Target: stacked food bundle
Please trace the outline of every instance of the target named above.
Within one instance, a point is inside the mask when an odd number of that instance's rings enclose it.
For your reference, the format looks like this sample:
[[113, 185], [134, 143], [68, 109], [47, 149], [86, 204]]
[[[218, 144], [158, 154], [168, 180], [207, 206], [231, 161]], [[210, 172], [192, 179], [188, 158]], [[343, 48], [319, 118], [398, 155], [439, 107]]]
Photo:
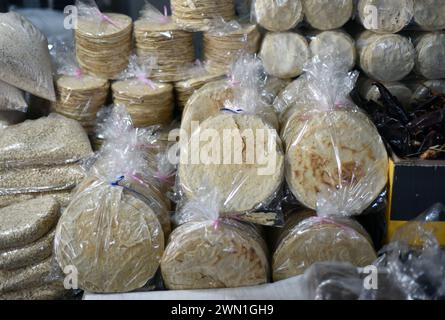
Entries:
[[77, 26], [75, 33], [77, 58], [82, 69], [90, 73], [105, 79], [114, 79], [118, 74], [124, 70], [128, 63], [129, 56], [132, 49], [132, 19], [125, 15], [112, 13], [110, 14], [103, 14], [94, 3], [85, 3], [79, 0], [77, 5], [79, 14]]
[[193, 41], [193, 33], [184, 31], [176, 24], [166, 14], [162, 15], [158, 10], [149, 4], [147, 4], [141, 12], [141, 18], [135, 22], [134, 27], [135, 46], [138, 56], [144, 58], [153, 56], [157, 58], [157, 64], [151, 73], [154, 80], [170, 82], [182, 80], [180, 71], [180, 66], [194, 62], [195, 56]]
[[129, 64], [127, 68], [119, 77], [121, 80], [114, 82], [111, 87], [115, 105], [122, 105], [127, 107], [135, 126], [141, 128], [156, 125], [169, 125], [173, 120], [174, 103], [173, 86], [167, 83], [154, 82], [150, 80], [151, 72], [155, 65], [155, 59], [148, 59], [144, 62], [141, 58], [135, 56], [131, 56]]

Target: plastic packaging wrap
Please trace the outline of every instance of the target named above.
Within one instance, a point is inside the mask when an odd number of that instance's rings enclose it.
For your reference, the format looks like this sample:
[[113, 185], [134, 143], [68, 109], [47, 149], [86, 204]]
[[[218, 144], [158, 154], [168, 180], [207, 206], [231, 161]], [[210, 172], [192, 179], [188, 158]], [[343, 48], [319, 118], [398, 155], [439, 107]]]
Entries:
[[421, 1], [414, 1], [414, 22], [424, 30], [433, 31], [441, 30], [445, 29], [445, 5], [443, 0], [423, 0]]
[[11, 126], [2, 130], [0, 137], [0, 169], [37, 165], [39, 166], [50, 165], [57, 165], [77, 162], [87, 157], [91, 156], [92, 152], [90, 143], [86, 134], [81, 126], [76, 121], [65, 118], [59, 115], [51, 114], [50, 116], [36, 120], [29, 120], [17, 125]]
[[349, 93], [354, 87], [358, 74], [354, 72], [350, 73], [340, 67], [342, 62], [325, 57], [321, 59], [315, 56], [306, 68], [307, 93], [303, 96], [305, 101], [287, 111], [286, 120], [283, 124], [281, 134], [286, 152], [286, 180], [291, 191], [302, 204], [311, 209], [323, 210], [324, 214], [348, 216], [361, 214], [379, 195], [386, 185], [387, 181], [388, 157], [385, 147], [377, 130], [368, 117], [353, 104], [349, 98]]
[[55, 94], [51, 69], [51, 62], [48, 47], [48, 43], [46, 37], [33, 25], [28, 20], [16, 13], [12, 12], [0, 13], [0, 50], [2, 53], [2, 58], [0, 61], [0, 80], [5, 82], [15, 87], [51, 101], [55, 101]]
[[190, 31], [207, 31], [213, 19], [220, 17], [226, 21], [232, 21], [235, 17], [235, 4], [233, 0], [171, 0], [172, 15], [173, 19], [180, 27]]
[[[398, 82], [393, 82], [389, 83], [382, 83], [390, 92], [394, 96], [399, 100], [402, 105], [408, 106], [411, 101], [413, 93], [411, 89], [406, 85], [402, 83]], [[364, 78], [359, 81], [360, 93], [363, 98], [369, 101], [373, 101], [380, 104], [382, 102], [380, 101], [381, 97], [380, 92], [377, 87], [373, 85], [374, 81], [370, 79]]]
[[355, 66], [357, 54], [356, 55], [355, 40], [345, 32], [341, 30], [335, 30], [333, 31], [328, 31], [306, 34], [310, 39], [310, 50], [313, 55], [334, 57], [338, 60], [343, 60], [344, 65], [348, 70], [352, 70]]
[[436, 32], [432, 33], [427, 33], [416, 36], [414, 42], [417, 55], [415, 69], [416, 73], [427, 79], [433, 80], [437, 80], [445, 78], [445, 32]]
[[413, 45], [409, 39], [397, 34], [380, 35], [369, 31], [364, 31], [358, 38], [356, 42], [359, 59], [359, 64], [362, 70], [371, 78], [379, 81], [386, 82], [400, 81], [408, 75], [413, 69], [415, 65], [416, 53]]
[[0, 80], [0, 113], [2, 110], [11, 111], [15, 111], [26, 112], [28, 106], [26, 102], [24, 97], [24, 93], [20, 90]]
[[150, 79], [152, 71], [156, 63], [153, 57], [144, 59], [131, 55], [128, 67], [118, 77], [120, 80], [112, 84], [113, 99], [115, 104], [126, 106], [129, 113], [135, 126], [140, 128], [155, 125], [169, 125], [173, 120], [174, 103], [173, 88], [172, 84], [166, 84], [154, 82]]
[[203, 187], [201, 195], [194, 200], [186, 203], [180, 208], [176, 216], [176, 221], [181, 225], [173, 232], [161, 262], [161, 271], [167, 289], [179, 290], [225, 288], [231, 288], [258, 285], [268, 282], [269, 278], [269, 268], [266, 244], [255, 227], [233, 220], [221, 218], [219, 214], [219, 197], [217, 191]]
[[188, 101], [193, 94], [195, 92], [206, 84], [214, 81], [223, 79], [225, 76], [225, 72], [213, 72], [208, 69], [207, 63], [203, 63], [198, 60], [195, 63], [187, 67], [181, 71], [185, 80], [178, 82], [174, 83], [177, 104], [180, 111], [183, 111]]
[[125, 15], [112, 13], [108, 14], [101, 13], [94, 0], [77, 0], [76, 4], [79, 16], [75, 32], [76, 48], [76, 52], [77, 58], [82, 69], [88, 72], [105, 79], [113, 79], [126, 68], [132, 48], [132, 19]]
[[397, 33], [406, 27], [412, 20], [414, 12], [414, 3], [423, 1], [411, 0], [359, 0], [358, 5], [358, 17], [363, 26], [367, 29], [377, 33]]
[[[181, 136], [180, 162], [178, 171], [179, 189], [187, 199], [194, 199], [205, 180], [210, 180], [209, 187], [217, 189], [221, 194], [221, 199], [226, 199], [220, 205], [222, 213], [232, 213], [238, 216], [248, 216], [255, 212], [260, 212], [269, 205], [281, 189], [284, 163], [280, 140], [274, 127], [266, 120], [268, 115], [276, 117], [273, 111], [263, 100], [261, 94], [261, 62], [254, 57], [245, 56], [234, 65], [232, 84], [215, 82], [205, 86], [192, 97], [186, 107], [182, 124], [183, 133], [192, 135]], [[254, 220], [261, 224], [275, 224], [279, 213], [273, 214], [259, 214]], [[195, 143], [203, 139], [209, 142], [205, 144]], [[215, 89], [210, 96], [208, 89]], [[234, 81], [240, 81], [234, 86]]]
[[315, 263], [327, 261], [336, 262], [348, 262], [358, 267], [364, 267], [373, 263], [377, 257], [371, 239], [364, 229], [356, 222], [352, 220], [343, 218], [323, 217], [316, 217], [315, 212], [307, 211], [294, 213], [290, 216], [276, 243], [275, 249], [272, 262], [273, 276], [274, 281], [278, 281], [302, 274], [311, 266]]
[[139, 147], [139, 130], [133, 128], [130, 116], [126, 112], [124, 107], [116, 106], [109, 117], [104, 134], [106, 141], [95, 163], [90, 170], [88, 178], [78, 186], [72, 201], [62, 216], [56, 229], [55, 252], [57, 262], [62, 269], [69, 265], [75, 266], [78, 271], [80, 288], [92, 292], [101, 293], [126, 292], [141, 288], [155, 276], [164, 248], [164, 234], [161, 223], [167, 213], [161, 211], [158, 184], [148, 166], [144, 155], [145, 151]]
[[48, 195], [53, 197], [59, 203], [62, 208], [66, 207], [69, 203], [71, 199], [71, 189], [66, 189], [68, 190], [54, 191], [35, 193], [26, 193], [7, 195], [0, 195], [0, 208], [4, 208], [13, 204], [22, 202], [38, 198], [44, 197]]
[[0, 130], [19, 123], [24, 121], [26, 118], [26, 114], [21, 112], [15, 111], [0, 111]]
[[204, 33], [204, 59], [209, 62], [208, 67], [218, 72], [227, 72], [232, 64], [238, 59], [240, 55], [247, 53], [253, 54], [258, 52], [260, 44], [261, 35], [256, 24], [242, 24], [237, 21], [233, 21], [227, 22], [221, 19], [214, 19], [210, 28], [209, 31]]
[[103, 79], [90, 75], [84, 73], [80, 68], [76, 60], [74, 49], [71, 45], [61, 42], [56, 42], [52, 47], [51, 52], [57, 75], [56, 84], [57, 100], [52, 106], [53, 111], [72, 119], [79, 121], [86, 130], [90, 133], [94, 130], [97, 112], [106, 102], [108, 96], [109, 86], [108, 80]]
[[147, 2], [143, 10], [142, 9], [140, 19], [135, 22], [134, 29], [136, 51], [138, 55], [143, 58], [148, 57], [156, 57], [157, 61], [157, 65], [153, 67], [152, 76], [154, 80], [170, 82], [183, 80], [179, 66], [185, 65], [193, 62], [195, 58], [193, 39], [193, 33], [187, 32], [180, 29], [167, 14], [167, 7], [163, 14]]
[[320, 30], [331, 30], [340, 28], [348, 22], [352, 18], [354, 10], [354, 0], [302, 0], [305, 20], [311, 27]]
[[300, 0], [254, 0], [252, 4], [252, 8], [251, 12], [253, 20], [266, 29], [275, 32], [280, 32], [287, 31], [296, 27], [299, 23], [303, 21], [304, 15], [302, 1]]
[[[299, 76], [303, 71], [303, 66], [310, 58], [310, 51], [307, 40], [298, 33], [284, 32], [282, 33], [268, 33], [264, 38], [260, 52], [260, 56], [263, 61], [264, 67], [267, 73], [270, 75], [281, 78], [291, 78]], [[286, 55], [281, 54], [286, 51]]]

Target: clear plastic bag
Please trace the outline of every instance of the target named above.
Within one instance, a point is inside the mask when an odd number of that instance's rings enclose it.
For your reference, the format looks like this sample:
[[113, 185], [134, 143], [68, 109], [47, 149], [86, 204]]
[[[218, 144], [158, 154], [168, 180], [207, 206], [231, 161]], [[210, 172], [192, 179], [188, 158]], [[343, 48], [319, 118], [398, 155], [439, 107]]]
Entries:
[[0, 80], [5, 82], [13, 86], [48, 100], [55, 101], [55, 94], [51, 69], [51, 61], [48, 48], [48, 43], [46, 37], [33, 25], [25, 18], [18, 14], [13, 12], [9, 12], [0, 14], [0, 50], [2, 53], [2, 58], [0, 62]]
[[423, 78], [431, 80], [439, 80], [445, 78], [445, 32], [434, 32], [430, 33], [413, 34], [413, 36], [416, 53], [416, 59], [415, 72]]
[[387, 184], [388, 155], [382, 140], [377, 130], [368, 117], [351, 102], [349, 95], [355, 85], [359, 73], [355, 72], [348, 73], [341, 62], [332, 58], [315, 56], [306, 67], [306, 94], [300, 103], [288, 109], [281, 133], [286, 153], [286, 179], [291, 192], [304, 206], [317, 211], [319, 215], [349, 216], [361, 214], [380, 194]]
[[[180, 148], [180, 159], [177, 182], [180, 195], [194, 200], [205, 179], [209, 181], [209, 186], [218, 190], [221, 194], [221, 213], [230, 213], [240, 218], [255, 221], [260, 224], [273, 225], [281, 222], [279, 209], [268, 207], [280, 192], [282, 186], [284, 165], [281, 143], [274, 126], [269, 124], [277, 120], [272, 108], [262, 99], [262, 72], [261, 63], [257, 58], [247, 55], [234, 64], [231, 82], [224, 81], [212, 83], [197, 91], [186, 107], [183, 117]], [[201, 140], [209, 141], [207, 145], [194, 143]], [[210, 95], [208, 89], [214, 90]]]
[[359, 0], [358, 5], [358, 16], [359, 20], [366, 29], [378, 33], [397, 33], [406, 27], [412, 20], [414, 13], [414, 3], [423, 1], [409, 0]]
[[296, 27], [304, 19], [303, 5], [301, 0], [254, 0], [252, 4], [251, 15], [251, 20], [254, 21], [269, 31], [278, 32], [287, 31]]
[[154, 173], [149, 170], [144, 154], [145, 150], [140, 148], [139, 130], [134, 129], [130, 117], [124, 107], [116, 106], [105, 124], [105, 143], [95, 162], [89, 172], [89, 177], [80, 184], [76, 190], [72, 201], [62, 216], [56, 229], [55, 252], [57, 262], [61, 268], [71, 265], [77, 268], [79, 276], [79, 287], [87, 291], [99, 293], [126, 292], [141, 288], [155, 276], [164, 248], [164, 233], [163, 228], [165, 219], [169, 219], [163, 201], [163, 195], [159, 190], [159, 184], [154, 177]]
[[161, 263], [161, 271], [167, 289], [178, 290], [228, 288], [258, 285], [268, 282], [269, 278], [269, 268], [266, 245], [259, 232], [254, 226], [237, 221], [220, 217], [219, 210], [219, 196], [217, 191], [203, 187], [200, 196], [190, 202], [182, 203], [175, 216], [176, 223], [180, 225], [172, 234]]
[[34, 120], [29, 120], [22, 123], [8, 127], [2, 130], [0, 137], [0, 170], [7, 168], [13, 168], [31, 166], [41, 166], [60, 165], [74, 163], [91, 156], [92, 152], [91, 146], [88, 137], [83, 129], [78, 122], [56, 114], [51, 114], [50, 116]]
[[441, 30], [445, 29], [445, 6], [442, 0], [424, 0], [422, 1], [414, 1], [414, 21], [422, 30], [435, 31]]
[[25, 102], [24, 94], [22, 91], [0, 80], [0, 112], [5, 110], [13, 111], [26, 112], [28, 106], [26, 100]]
[[195, 58], [195, 52], [193, 42], [193, 34], [183, 30], [176, 24], [172, 20], [168, 14], [167, 7], [164, 7], [164, 13], [159, 12], [156, 8], [147, 2], [141, 12], [141, 16], [134, 24], [135, 43], [137, 55], [144, 58], [154, 56], [157, 60], [157, 64], [153, 69], [152, 76], [155, 80], [169, 82], [184, 80], [180, 71], [180, 66], [192, 63]]

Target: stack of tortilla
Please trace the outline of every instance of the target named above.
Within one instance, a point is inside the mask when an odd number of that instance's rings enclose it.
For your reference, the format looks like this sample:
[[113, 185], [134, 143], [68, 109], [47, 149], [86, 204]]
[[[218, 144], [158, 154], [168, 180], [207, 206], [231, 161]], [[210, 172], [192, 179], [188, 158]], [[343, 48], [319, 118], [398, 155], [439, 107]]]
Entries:
[[302, 0], [305, 19], [312, 28], [320, 30], [331, 30], [340, 28], [350, 20], [353, 14], [354, 6], [353, 0]]
[[108, 80], [102, 79], [94, 76], [87, 75], [79, 77], [71, 76], [62, 76], [56, 80], [56, 86], [57, 100], [52, 106], [53, 111], [69, 118], [79, 121], [88, 133], [92, 133], [94, 129], [98, 111], [106, 102], [109, 89], [109, 84]]
[[421, 1], [414, 1], [414, 22], [418, 25], [424, 30], [432, 31], [436, 31], [445, 29], [445, 6], [443, 0], [425, 0]]
[[79, 19], [75, 34], [76, 42], [76, 53], [78, 61], [82, 69], [90, 73], [105, 79], [113, 79], [118, 75], [127, 67], [132, 47], [132, 19], [125, 15], [111, 13], [107, 15], [110, 21], [102, 22], [99, 17], [95, 20], [83, 18]]
[[178, 67], [194, 62], [195, 56], [193, 41], [193, 34], [182, 30], [174, 22], [159, 23], [155, 23], [147, 19], [141, 18], [134, 23], [134, 31], [136, 51], [139, 57], [149, 57], [153, 56], [157, 58], [157, 64], [152, 71], [151, 77], [155, 80], [169, 82], [182, 80], [180, 71]]
[[201, 222], [190, 222], [180, 226], [171, 235], [170, 242], [165, 251], [161, 263], [162, 275], [167, 288], [173, 290], [211, 289], [220, 288], [233, 288], [260, 285], [268, 282], [269, 276], [269, 268], [266, 244], [254, 227], [237, 221], [223, 220], [216, 227], [213, 221]]
[[415, 37], [416, 59], [415, 71], [421, 76], [430, 80], [439, 80], [445, 78], [445, 32], [432, 32], [430, 33], [426, 33], [419, 36]]
[[58, 282], [51, 281], [50, 277], [53, 270], [52, 261], [52, 255], [55, 232], [55, 228], [60, 215], [60, 205], [51, 195], [13, 204], [0, 210], [0, 298], [13, 300], [22, 299], [61, 299], [69, 292]]
[[227, 71], [230, 66], [238, 57], [240, 53], [258, 53], [260, 42], [260, 33], [256, 25], [246, 24], [233, 29], [227, 30], [213, 30], [204, 33], [204, 54], [205, 60], [210, 62], [210, 66], [217, 71]]
[[311, 266], [315, 263], [328, 261], [333, 262], [341, 262], [350, 263], [358, 267], [364, 267], [370, 265], [375, 261], [377, 257], [370, 238], [366, 232], [357, 222], [348, 219], [330, 218], [322, 218], [316, 217], [314, 212], [308, 211], [304, 211], [290, 216], [278, 239], [272, 261], [273, 280], [278, 281], [293, 277], [302, 274]]
[[186, 30], [195, 31], [204, 31], [208, 30], [212, 20], [219, 17], [229, 22], [235, 18], [235, 5], [233, 0], [172, 0], [171, 3], [173, 20], [179, 25]]
[[279, 32], [287, 31], [294, 28], [302, 21], [304, 16], [302, 2], [301, 0], [274, 1], [266, 0], [255, 0], [252, 13], [255, 17], [258, 24], [270, 31]]
[[112, 84], [113, 99], [116, 105], [122, 105], [126, 106], [128, 111], [132, 118], [135, 127], [141, 128], [156, 125], [169, 125], [173, 120], [174, 103], [173, 86], [170, 84], [156, 83], [148, 84], [138, 80], [126, 80], [122, 81], [118, 81]]

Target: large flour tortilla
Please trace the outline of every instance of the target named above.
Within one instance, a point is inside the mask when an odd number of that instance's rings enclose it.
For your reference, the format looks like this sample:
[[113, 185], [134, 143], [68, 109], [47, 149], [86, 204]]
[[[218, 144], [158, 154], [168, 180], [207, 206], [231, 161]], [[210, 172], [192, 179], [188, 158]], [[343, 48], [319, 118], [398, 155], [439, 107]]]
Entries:
[[[282, 152], [280, 139], [276, 137], [276, 147], [272, 150], [267, 150], [269, 145], [269, 131], [275, 132], [257, 116], [225, 113], [213, 117], [206, 120], [201, 124], [200, 129], [194, 132], [192, 139], [196, 139], [199, 134], [211, 131], [217, 133], [220, 138], [216, 141], [209, 140], [200, 144], [199, 149], [195, 151], [192, 143], [187, 144], [189, 150], [181, 150], [179, 173], [180, 184], [187, 197], [192, 198], [198, 196], [199, 190], [205, 185], [212, 189], [216, 189], [221, 197], [220, 207], [222, 212], [227, 213], [241, 212], [255, 210], [271, 201], [281, 185], [283, 178], [284, 161]], [[222, 151], [217, 163], [204, 164], [200, 159], [199, 164], [192, 164], [193, 156], [198, 152], [202, 155], [206, 149], [214, 150], [218, 148], [223, 151], [228, 142], [223, 142], [224, 130], [232, 130], [241, 143], [237, 144], [235, 149], [231, 143], [232, 163], [235, 155], [243, 154], [242, 164], [224, 164], [223, 154], [228, 155]], [[264, 135], [265, 143], [261, 144], [263, 153], [268, 151], [269, 157], [276, 156], [276, 161], [272, 163], [271, 172], [264, 172], [262, 176], [258, 169], [265, 169], [266, 165], [260, 164], [256, 155], [253, 164], [249, 164], [246, 160], [245, 151], [251, 151], [254, 147], [256, 152], [259, 148], [257, 130], [261, 130]], [[243, 135], [246, 129], [256, 137], [253, 145]]]
[[79, 277], [79, 287], [87, 291], [100, 293], [127, 292], [143, 287], [156, 273], [164, 247], [164, 235], [160, 224], [156, 216], [147, 204], [120, 188], [98, 183], [89, 186], [79, 186], [79, 192], [61, 217], [56, 232], [55, 251], [57, 260], [61, 268], [72, 265], [77, 268]]
[[420, 1], [416, 0], [414, 3], [414, 20], [422, 29], [430, 31], [442, 30], [445, 29], [445, 0], [424, 0]]
[[304, 15], [301, 0], [288, 0], [282, 1], [260, 0], [255, 0], [253, 11], [257, 21], [261, 26], [270, 31], [280, 32], [289, 30], [297, 26], [303, 19]]
[[409, 24], [412, 19], [414, 11], [414, 2], [421, 2], [418, 0], [360, 0], [358, 4], [358, 11], [359, 17], [364, 27], [367, 29], [377, 33], [396, 33], [402, 30], [405, 26]]
[[303, 5], [305, 17], [306, 20], [313, 28], [321, 30], [330, 30], [340, 28], [350, 20], [353, 13], [354, 5], [352, 0], [303, 0]]
[[364, 31], [357, 40], [357, 47], [359, 58], [360, 67], [369, 77], [384, 82], [400, 81], [410, 73], [414, 69], [416, 55], [414, 47], [410, 40], [400, 35], [394, 34], [383, 35], [375, 34], [369, 31]]
[[376, 199], [386, 185], [387, 179], [388, 156], [381, 138], [374, 126], [364, 113], [357, 110], [340, 109], [328, 112], [319, 111], [309, 108], [295, 108], [283, 131], [282, 136], [286, 151], [286, 179], [291, 190], [300, 202], [311, 209], [317, 209], [317, 201], [320, 196], [334, 205], [346, 215], [360, 214]]
[[416, 42], [416, 49], [417, 55], [415, 69], [417, 73], [427, 79], [433, 80], [437, 80], [445, 78], [445, 32], [435, 32], [433, 33], [427, 33], [419, 37]]
[[268, 33], [265, 37], [260, 51], [260, 55], [267, 73], [273, 76], [281, 78], [292, 78], [300, 75], [303, 71], [304, 64], [307, 62], [310, 57], [310, 52], [308, 44], [305, 38], [297, 33], [285, 32], [281, 33]]
[[233, 221], [220, 223], [216, 230], [213, 221], [207, 222], [193, 222], [180, 226], [172, 234], [161, 263], [162, 276], [168, 289], [177, 290], [224, 288], [251, 286], [263, 284], [268, 281], [269, 266], [264, 242], [252, 227]]
[[327, 261], [332, 262], [341, 262], [350, 263], [359, 267], [364, 267], [373, 263], [377, 257], [369, 236], [366, 232], [357, 222], [347, 219], [327, 219], [323, 220], [316, 217], [314, 213], [306, 211], [297, 214], [291, 217], [287, 222], [283, 230], [275, 251], [273, 257], [273, 277], [274, 281], [278, 281], [293, 277], [302, 274], [314, 263]]

